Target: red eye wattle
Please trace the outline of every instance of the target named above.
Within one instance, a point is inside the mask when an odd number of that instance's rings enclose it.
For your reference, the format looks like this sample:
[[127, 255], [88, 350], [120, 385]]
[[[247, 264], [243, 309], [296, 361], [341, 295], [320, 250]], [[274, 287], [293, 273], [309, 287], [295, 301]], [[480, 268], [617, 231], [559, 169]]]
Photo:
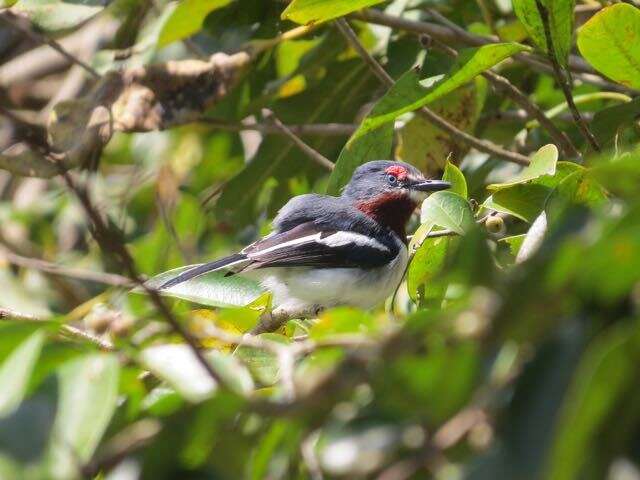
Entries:
[[402, 180], [406, 179], [407, 175], [407, 170], [403, 167], [399, 165], [392, 165], [394, 166], [388, 167], [385, 171], [385, 173], [395, 176], [398, 180]]

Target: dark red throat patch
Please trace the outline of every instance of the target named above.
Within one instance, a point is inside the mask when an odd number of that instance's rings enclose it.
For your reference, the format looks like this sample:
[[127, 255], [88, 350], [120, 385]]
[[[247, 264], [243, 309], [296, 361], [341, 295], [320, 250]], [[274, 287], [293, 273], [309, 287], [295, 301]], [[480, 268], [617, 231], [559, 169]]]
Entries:
[[372, 218], [377, 222], [391, 229], [398, 234], [403, 241], [406, 241], [406, 225], [417, 205], [407, 194], [396, 192], [391, 193], [383, 193], [376, 197], [357, 203], [356, 207], [368, 216]]

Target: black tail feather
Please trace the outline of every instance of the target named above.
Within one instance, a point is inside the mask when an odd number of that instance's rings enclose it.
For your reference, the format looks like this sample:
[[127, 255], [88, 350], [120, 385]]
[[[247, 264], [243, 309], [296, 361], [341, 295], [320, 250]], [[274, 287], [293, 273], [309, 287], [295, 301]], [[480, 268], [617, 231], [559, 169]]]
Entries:
[[160, 290], [167, 289], [191, 279], [207, 273], [221, 269], [248, 258], [244, 254], [238, 253], [212, 262], [211, 262], [200, 265], [186, 271], [167, 281], [159, 287]]

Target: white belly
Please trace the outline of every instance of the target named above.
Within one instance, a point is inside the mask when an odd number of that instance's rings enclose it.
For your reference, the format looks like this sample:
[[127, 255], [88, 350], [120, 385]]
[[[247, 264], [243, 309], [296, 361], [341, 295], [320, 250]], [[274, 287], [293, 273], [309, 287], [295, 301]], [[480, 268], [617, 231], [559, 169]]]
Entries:
[[406, 248], [403, 244], [396, 258], [386, 266], [370, 269], [346, 268], [322, 269], [313, 269], [306, 267], [278, 268], [270, 268], [248, 272], [246, 275], [258, 279], [263, 286], [273, 293], [273, 306], [291, 309], [306, 309], [325, 308], [342, 305], [370, 308], [381, 303], [395, 291], [402, 279], [407, 265], [408, 257]]

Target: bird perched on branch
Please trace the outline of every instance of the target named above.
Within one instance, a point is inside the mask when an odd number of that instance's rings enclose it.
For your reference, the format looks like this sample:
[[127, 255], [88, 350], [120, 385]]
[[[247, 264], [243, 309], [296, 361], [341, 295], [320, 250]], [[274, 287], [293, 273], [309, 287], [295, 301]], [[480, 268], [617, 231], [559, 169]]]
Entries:
[[368, 308], [380, 303], [396, 289], [402, 278], [408, 262], [405, 226], [418, 204], [428, 193], [449, 188], [450, 184], [443, 181], [426, 179], [418, 169], [406, 163], [382, 160], [369, 162], [357, 168], [340, 197], [312, 194], [307, 194], [294, 197], [281, 209], [273, 222], [274, 232], [235, 254], [209, 263], [196, 265], [162, 284], [159, 289], [167, 289], [188, 280], [213, 271], [226, 270], [228, 275], [238, 274], [258, 280], [261, 285], [272, 292], [274, 306], [291, 311], [314, 311], [338, 305], [348, 305]]

